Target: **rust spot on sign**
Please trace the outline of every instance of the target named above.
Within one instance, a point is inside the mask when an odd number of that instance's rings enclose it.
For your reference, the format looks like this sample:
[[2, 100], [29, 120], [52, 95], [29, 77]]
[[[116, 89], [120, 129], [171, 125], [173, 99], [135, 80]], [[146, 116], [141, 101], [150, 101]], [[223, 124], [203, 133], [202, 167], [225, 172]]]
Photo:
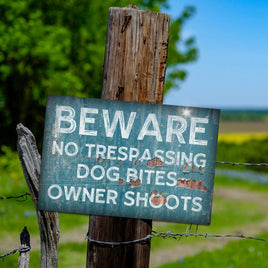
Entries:
[[163, 166], [163, 162], [158, 158], [154, 158], [152, 159], [147, 161], [147, 165], [148, 167]]
[[137, 159], [135, 162], [136, 167], [139, 163], [139, 161]]
[[131, 188], [137, 187], [141, 185], [141, 180], [140, 179], [134, 180], [132, 180], [131, 178], [130, 183]]
[[101, 163], [103, 159], [100, 157], [97, 159], [98, 163]]
[[192, 178], [188, 180], [184, 178], [182, 178], [177, 181], [178, 187], [183, 187], [196, 190], [207, 191], [207, 188], [203, 185], [205, 184], [204, 180], [201, 181], [197, 180], [193, 180]]
[[124, 185], [124, 183], [123, 179], [120, 178], [119, 181], [119, 185]]
[[162, 193], [161, 191], [158, 195], [158, 191], [154, 190], [153, 190], [150, 197], [151, 204], [156, 205], [160, 205], [158, 206], [162, 205], [162, 206], [166, 204], [167, 200], [167, 197], [163, 196], [162, 197]]

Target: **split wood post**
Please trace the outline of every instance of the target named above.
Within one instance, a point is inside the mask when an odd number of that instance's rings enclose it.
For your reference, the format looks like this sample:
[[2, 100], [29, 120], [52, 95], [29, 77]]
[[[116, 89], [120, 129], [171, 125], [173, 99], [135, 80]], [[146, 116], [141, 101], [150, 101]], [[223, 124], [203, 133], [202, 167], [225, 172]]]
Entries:
[[30, 235], [27, 229], [27, 227], [24, 227], [24, 228], [21, 234], [20, 233], [20, 237], [21, 247], [24, 248], [24, 247], [27, 249], [23, 250], [20, 250], [20, 255], [18, 263], [18, 268], [29, 268], [30, 266]]
[[18, 139], [17, 147], [21, 164], [26, 182], [37, 213], [40, 234], [41, 250], [40, 268], [54, 268], [58, 267], [58, 254], [59, 226], [58, 213], [54, 212], [42, 211], [38, 210], [37, 203], [39, 192], [39, 183], [41, 162], [41, 158], [36, 145], [36, 141], [34, 136], [31, 131], [20, 123], [16, 126]]
[[[130, 7], [125, 8], [110, 8], [109, 15], [103, 78], [102, 99], [141, 102], [159, 104], [163, 104], [163, 95], [167, 55], [169, 32], [169, 15], [148, 11], [144, 11]], [[87, 257], [87, 268], [92, 267], [149, 267], [150, 247], [150, 240], [148, 239], [147, 243], [139, 243], [112, 247], [100, 246], [93, 242], [88, 241]], [[122, 218], [98, 216], [90, 216], [88, 234], [89, 238], [99, 241], [118, 242], [131, 241], [145, 237], [151, 233], [152, 225], [152, 221], [135, 219]]]

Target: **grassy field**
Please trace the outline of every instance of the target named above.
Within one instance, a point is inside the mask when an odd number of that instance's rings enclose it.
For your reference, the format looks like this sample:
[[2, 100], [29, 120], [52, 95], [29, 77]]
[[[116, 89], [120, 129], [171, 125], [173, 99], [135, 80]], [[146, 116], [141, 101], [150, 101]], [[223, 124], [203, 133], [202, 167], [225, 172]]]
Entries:
[[[211, 252], [202, 252], [192, 257], [181, 258], [176, 261], [166, 264], [157, 267], [159, 268], [193, 267], [206, 268], [216, 267], [219, 268], [252, 268], [250, 267], [267, 268], [267, 242], [263, 242], [247, 240], [239, 241], [231, 242], [221, 249], [215, 250]], [[268, 232], [259, 236], [263, 238], [268, 239]]]

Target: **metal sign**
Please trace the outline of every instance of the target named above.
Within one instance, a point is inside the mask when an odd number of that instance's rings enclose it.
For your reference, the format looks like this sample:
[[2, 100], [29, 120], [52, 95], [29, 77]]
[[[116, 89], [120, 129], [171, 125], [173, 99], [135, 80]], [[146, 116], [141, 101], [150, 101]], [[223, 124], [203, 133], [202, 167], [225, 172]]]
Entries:
[[127, 102], [59, 96], [49, 96], [47, 103], [41, 170], [39, 200], [39, 209], [72, 213], [113, 216], [202, 224], [210, 224], [215, 168], [216, 152], [220, 110]]

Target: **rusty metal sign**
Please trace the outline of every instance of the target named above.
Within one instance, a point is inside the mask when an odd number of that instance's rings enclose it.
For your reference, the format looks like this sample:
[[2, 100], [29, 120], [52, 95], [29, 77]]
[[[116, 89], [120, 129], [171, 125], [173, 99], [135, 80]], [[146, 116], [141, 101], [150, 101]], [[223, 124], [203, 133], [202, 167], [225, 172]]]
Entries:
[[72, 213], [114, 216], [202, 224], [210, 224], [215, 168], [216, 153], [220, 111], [216, 109], [197, 108], [115, 101], [59, 96], [48, 96], [46, 114], [41, 170], [39, 200], [39, 209]]

